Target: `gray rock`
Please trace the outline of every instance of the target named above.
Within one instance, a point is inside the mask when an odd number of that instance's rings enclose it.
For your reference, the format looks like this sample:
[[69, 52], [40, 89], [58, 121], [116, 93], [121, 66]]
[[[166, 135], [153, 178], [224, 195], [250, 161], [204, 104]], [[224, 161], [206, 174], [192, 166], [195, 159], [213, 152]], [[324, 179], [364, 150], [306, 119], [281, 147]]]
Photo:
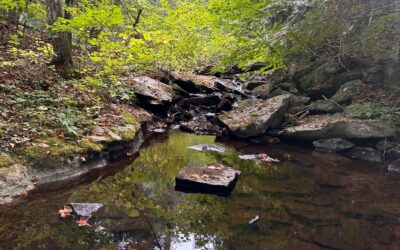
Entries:
[[272, 84], [268, 83], [260, 86], [253, 89], [252, 93], [253, 95], [262, 99], [266, 99], [270, 97], [270, 95], [272, 88]]
[[365, 147], [354, 147], [345, 152], [345, 155], [352, 159], [370, 162], [380, 163], [382, 160], [381, 152], [373, 148]]
[[278, 128], [281, 124], [284, 116], [289, 106], [291, 99], [291, 95], [282, 95], [266, 100], [248, 100], [241, 102], [237, 108], [217, 117], [222, 123], [226, 125], [233, 134], [241, 138], [251, 137], [263, 134], [269, 129]]
[[181, 170], [176, 178], [176, 189], [180, 191], [193, 192], [197, 192], [212, 193], [220, 195], [229, 195], [233, 189], [241, 172], [231, 168], [218, 163], [215, 163], [204, 166], [198, 167], [187, 167]]
[[296, 84], [292, 82], [282, 82], [284, 83], [280, 83], [276, 86], [284, 90], [294, 94], [298, 94], [299, 92], [299, 91], [296, 86]]
[[339, 104], [347, 104], [351, 103], [352, 99], [358, 95], [363, 84], [361, 80], [355, 80], [353, 81], [347, 82], [347, 83], [340, 87], [340, 88], [337, 92], [331, 99], [333, 101]]
[[398, 160], [397, 160], [393, 162], [391, 162], [388, 166], [388, 171], [391, 172], [395, 172], [400, 173], [400, 159]]
[[266, 81], [248, 81], [243, 84], [243, 88], [248, 90], [252, 90], [256, 88], [257, 87], [267, 84], [269, 83]]
[[317, 115], [306, 117], [299, 125], [287, 128], [283, 131], [283, 135], [288, 138], [302, 140], [315, 140], [332, 138], [355, 139], [379, 139], [389, 137], [395, 137], [397, 133], [395, 127], [389, 126], [385, 122], [378, 120], [364, 120], [345, 117], [336, 113], [336, 115]]
[[221, 136], [222, 134], [221, 128], [211, 123], [206, 117], [202, 116], [196, 116], [198, 117], [194, 117], [191, 121], [181, 123], [180, 128], [183, 131], [194, 133], [200, 135], [212, 135]]
[[331, 138], [329, 139], [323, 139], [315, 141], [313, 141], [313, 144], [316, 150], [321, 152], [334, 153], [346, 150], [351, 148], [355, 145], [347, 140], [339, 138]]
[[341, 108], [336, 104], [329, 100], [319, 100], [314, 102], [309, 106], [309, 109], [312, 114], [332, 114], [337, 113], [341, 111]]
[[172, 86], [163, 83], [157, 80], [148, 77], [142, 76], [144, 77], [135, 77], [131, 79], [132, 83], [131, 87], [134, 93], [148, 98], [152, 99], [152, 104], [160, 104], [164, 102], [171, 102], [175, 96], [175, 93]]
[[190, 93], [207, 92], [212, 92], [218, 90], [222, 90], [230, 92], [241, 92], [241, 88], [235, 84], [234, 84], [232, 80], [224, 79], [219, 78], [214, 76], [196, 75], [188, 73], [184, 73], [170, 72], [174, 82], [186, 91]]

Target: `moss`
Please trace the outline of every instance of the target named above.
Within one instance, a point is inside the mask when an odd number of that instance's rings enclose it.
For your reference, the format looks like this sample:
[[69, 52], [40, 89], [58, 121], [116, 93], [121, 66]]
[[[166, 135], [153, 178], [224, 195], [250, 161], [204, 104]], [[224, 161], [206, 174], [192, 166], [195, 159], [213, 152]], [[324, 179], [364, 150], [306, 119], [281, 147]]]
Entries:
[[86, 151], [99, 152], [103, 150], [104, 149], [104, 145], [98, 142], [92, 142], [86, 139], [79, 141], [79, 145]]
[[115, 129], [114, 132], [119, 135], [122, 139], [124, 141], [130, 141], [134, 139], [136, 135], [139, 128], [138, 126], [130, 125], [131, 126], [122, 127], [124, 128]]
[[0, 154], [0, 168], [2, 168], [10, 166], [15, 164], [16, 163], [14, 159], [10, 156], [6, 154]]
[[46, 143], [49, 147], [41, 147], [37, 145], [32, 145], [22, 149], [23, 156], [29, 159], [37, 159], [54, 156], [60, 156], [67, 157], [72, 156], [76, 154], [84, 153], [85, 149], [77, 144], [78, 143], [57, 139], [59, 138], [53, 137], [49, 137], [51, 138], [47, 138], [40, 140]]
[[135, 117], [130, 113], [126, 111], [124, 111], [122, 115], [122, 118], [125, 123], [128, 124], [136, 126], [139, 126], [139, 123]]

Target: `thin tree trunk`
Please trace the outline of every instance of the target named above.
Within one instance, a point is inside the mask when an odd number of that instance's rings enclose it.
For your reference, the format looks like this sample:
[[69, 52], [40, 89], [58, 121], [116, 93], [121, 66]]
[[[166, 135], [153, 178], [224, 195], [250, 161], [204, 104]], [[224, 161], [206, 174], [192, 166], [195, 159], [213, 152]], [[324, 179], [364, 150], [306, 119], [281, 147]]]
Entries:
[[[68, 68], [72, 67], [73, 63], [72, 52], [72, 34], [68, 32], [54, 32], [52, 35], [52, 44], [54, 48], [54, 51], [56, 55], [53, 59], [52, 63], [63, 68]], [[47, 13], [49, 20], [49, 24], [52, 25], [55, 23], [58, 18], [69, 18], [69, 14], [64, 11], [64, 0], [47, 0]], [[72, 4], [72, 0], [66, 0], [67, 6]]]

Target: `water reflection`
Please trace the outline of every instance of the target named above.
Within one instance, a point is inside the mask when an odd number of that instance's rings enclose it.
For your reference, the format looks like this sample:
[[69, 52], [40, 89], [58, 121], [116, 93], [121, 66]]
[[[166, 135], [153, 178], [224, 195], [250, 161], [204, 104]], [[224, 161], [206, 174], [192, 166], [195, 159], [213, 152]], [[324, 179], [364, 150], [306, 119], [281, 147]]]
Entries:
[[[215, 138], [210, 136], [199, 136], [178, 132], [171, 132], [166, 140], [159, 140], [144, 150], [136, 160], [123, 171], [95, 182], [51, 195], [43, 195], [31, 201], [12, 207], [4, 206], [0, 213], [0, 249], [12, 247], [19, 249], [303, 249], [318, 249], [322, 247], [359, 249], [373, 245], [382, 248], [397, 245], [400, 228], [397, 217], [400, 213], [398, 206], [399, 196], [396, 191], [400, 184], [390, 176], [377, 177], [377, 166], [362, 164], [363, 168], [353, 162], [338, 156], [329, 159], [324, 155], [309, 155], [309, 151], [300, 148], [266, 147], [251, 145], [240, 145], [240, 154], [251, 153], [269, 153], [280, 159], [281, 163], [274, 165], [240, 159], [238, 151], [226, 145], [218, 144], [227, 148], [225, 154], [211, 151], [199, 152], [187, 148], [196, 144], [215, 144]], [[208, 164], [217, 161], [242, 171], [235, 189], [229, 197], [221, 197], [203, 194], [187, 194], [174, 191], [175, 177], [180, 169], [188, 165]], [[59, 220], [55, 214], [64, 203], [76, 203], [87, 202], [100, 203], [104, 205], [90, 220], [91, 228], [78, 228], [73, 222]], [[247, 222], [259, 215], [260, 220], [252, 225]]]

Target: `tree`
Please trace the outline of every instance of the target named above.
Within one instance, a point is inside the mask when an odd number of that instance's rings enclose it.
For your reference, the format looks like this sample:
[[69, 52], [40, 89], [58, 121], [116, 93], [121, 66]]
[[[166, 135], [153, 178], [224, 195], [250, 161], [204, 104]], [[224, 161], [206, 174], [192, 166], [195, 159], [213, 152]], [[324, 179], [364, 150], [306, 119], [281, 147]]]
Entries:
[[[59, 32], [52, 32], [52, 44], [54, 49], [55, 55], [53, 59], [52, 63], [62, 68], [68, 68], [72, 67], [73, 63], [72, 52], [72, 35], [70, 32], [63, 31]], [[58, 18], [62, 18], [69, 19], [70, 17], [69, 13], [64, 10], [64, 0], [47, 0], [47, 13], [49, 21], [49, 25], [53, 25], [57, 20]], [[65, 2], [66, 6], [73, 6], [73, 0], [66, 0]]]

